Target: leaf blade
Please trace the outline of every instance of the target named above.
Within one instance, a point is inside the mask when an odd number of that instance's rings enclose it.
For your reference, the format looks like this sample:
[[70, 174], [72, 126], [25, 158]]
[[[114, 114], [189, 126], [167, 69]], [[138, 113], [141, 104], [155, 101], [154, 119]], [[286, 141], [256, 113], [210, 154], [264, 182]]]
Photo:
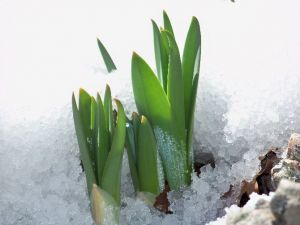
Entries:
[[[196, 101], [196, 99], [198, 87], [199, 73], [197, 73], [194, 78], [193, 81], [192, 91], [191, 114], [189, 122], [187, 132], [188, 130], [187, 137], [187, 152], [188, 162], [187, 162], [190, 173], [193, 171], [193, 145], [192, 147], [194, 124], [194, 116]], [[191, 181], [191, 177], [189, 181], [190, 183]]]
[[156, 76], [148, 65], [141, 57], [134, 53], [132, 59], [132, 84], [135, 100], [139, 113], [146, 116], [150, 122], [154, 130], [155, 136], [158, 142], [159, 151], [163, 162], [163, 166], [166, 173], [166, 176], [171, 188], [177, 190], [181, 187], [186, 185], [186, 173], [187, 169], [186, 162], [186, 151], [185, 140], [182, 142], [173, 124], [174, 121], [172, 116], [170, 103]]
[[101, 182], [100, 182], [102, 178], [103, 170], [108, 154], [109, 150], [109, 132], [107, 127], [106, 126], [106, 120], [104, 112], [104, 108], [102, 100], [99, 94], [97, 92], [97, 100], [96, 105], [97, 103], [96, 112], [96, 120], [95, 120], [97, 128], [96, 134], [97, 136], [97, 140], [96, 157], [95, 162], [96, 160], [96, 167], [98, 184], [101, 188]]
[[104, 112], [106, 124], [106, 126], [109, 131], [109, 146], [111, 146], [112, 139], [113, 135], [114, 128], [113, 117], [112, 102], [111, 91], [109, 86], [107, 84], [106, 87], [104, 97], [104, 102], [103, 104], [104, 108]]
[[133, 126], [132, 121], [127, 120], [126, 127], [126, 137], [125, 146], [127, 151], [128, 161], [129, 162], [130, 172], [133, 183], [134, 188], [136, 193], [139, 192], [140, 189], [139, 184], [139, 177], [137, 172], [135, 152], [136, 152], [136, 139], [134, 130]]
[[140, 191], [145, 192], [149, 192], [158, 195], [160, 192], [160, 186], [159, 180], [160, 182], [157, 163], [157, 152], [158, 154], [155, 137], [152, 130], [151, 126], [145, 116], [142, 116], [139, 130], [137, 152], [138, 150], [137, 159], [137, 163], [138, 173], [139, 179]]
[[98, 141], [98, 124], [96, 120], [98, 115], [97, 104], [95, 98], [91, 96], [91, 104], [90, 108], [91, 114], [90, 118], [91, 120], [91, 128], [90, 126], [91, 132], [91, 140], [90, 138], [91, 145], [90, 143], [91, 148], [90, 150], [93, 167], [94, 169], [97, 182], [97, 184], [99, 184], [97, 166], [97, 159]]
[[169, 59], [168, 80], [168, 93], [167, 91], [169, 101], [171, 106], [171, 110], [173, 118], [173, 124], [177, 129], [179, 138], [184, 141], [186, 137], [185, 124], [184, 98], [184, 94], [183, 79], [182, 75], [180, 55], [178, 47], [176, 42], [172, 34], [166, 31], [162, 31], [167, 35], [169, 43], [170, 49]]
[[96, 179], [93, 168], [92, 167], [92, 161], [90, 157], [90, 154], [88, 146], [86, 141], [86, 137], [84, 133], [83, 128], [81, 117], [79, 110], [78, 110], [74, 94], [73, 92], [72, 99], [72, 107], [74, 123], [76, 132], [77, 140], [79, 145], [80, 153], [80, 157], [82, 161], [86, 176], [88, 192], [91, 193], [93, 183], [94, 184], [96, 184]]
[[170, 32], [174, 37], [175, 40], [175, 37], [172, 25], [171, 26], [171, 22], [168, 15], [164, 9], [163, 13], [164, 27], [164, 29]]
[[118, 100], [115, 100], [117, 107], [118, 111], [116, 127], [113, 135], [111, 147], [110, 151], [107, 158], [103, 172], [102, 181], [101, 180], [103, 190], [107, 192], [114, 198], [118, 205], [120, 205], [120, 194], [121, 172], [122, 162], [124, 149], [126, 129], [126, 118], [123, 106]]
[[168, 62], [168, 56], [165, 49], [163, 45], [163, 42], [160, 31], [156, 23], [152, 20], [153, 31], [154, 47], [155, 56], [157, 72], [158, 73], [158, 77], [166, 93], [167, 89], [167, 82]]
[[104, 62], [106, 66], [106, 68], [109, 73], [117, 69], [111, 57], [103, 44], [100, 40], [101, 39], [97, 38], [97, 43], [101, 54]]
[[[188, 33], [186, 39], [184, 49], [182, 63], [182, 67], [184, 83], [184, 89], [185, 107], [186, 125], [189, 124], [189, 119], [191, 116], [191, 110], [190, 110], [192, 90], [192, 84], [195, 73], [199, 73], [200, 58], [201, 52], [200, 48], [201, 44], [201, 40], [200, 27], [199, 23], [196, 17], [193, 17], [192, 21], [190, 25]], [[195, 65], [199, 67], [195, 69]]]
[[132, 83], [135, 100], [138, 110], [141, 115], [146, 115], [151, 122], [153, 126], [158, 125], [158, 124], [164, 128], [169, 129], [169, 125], [171, 121], [171, 115], [170, 104], [164, 91], [155, 75], [151, 69], [145, 61], [141, 57], [134, 53], [132, 57]]
[[80, 89], [79, 94], [79, 112], [81, 117], [83, 129], [84, 135], [85, 133], [86, 140], [88, 144], [89, 149], [91, 152], [91, 141], [92, 137], [91, 126], [91, 97], [84, 89]]

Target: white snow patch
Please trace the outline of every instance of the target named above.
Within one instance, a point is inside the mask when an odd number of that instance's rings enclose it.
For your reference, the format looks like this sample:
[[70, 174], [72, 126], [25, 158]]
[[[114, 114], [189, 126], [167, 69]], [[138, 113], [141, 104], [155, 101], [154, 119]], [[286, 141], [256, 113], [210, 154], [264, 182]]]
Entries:
[[[0, 4], [0, 24], [2, 31], [0, 46], [0, 96], [0, 224], [11, 225], [59, 225], [92, 225], [84, 175], [79, 165], [79, 155], [71, 111], [71, 93], [82, 87], [94, 94], [98, 91], [103, 93], [106, 83], [110, 84], [113, 94], [123, 102], [127, 113], [135, 111], [130, 79], [130, 53], [135, 50], [154, 66], [150, 17], [160, 21], [162, 10], [166, 8], [172, 20], [179, 46], [183, 46], [186, 31], [192, 15], [197, 16], [201, 24], [202, 36], [202, 55], [200, 83], [196, 111], [194, 148], [196, 152], [212, 152], [216, 160], [215, 170], [208, 166], [202, 168], [200, 179], [194, 176], [192, 187], [177, 193], [170, 193], [173, 215], [163, 215], [135, 199], [126, 160], [124, 161], [121, 224], [139, 225], [144, 224], [204, 224], [225, 214], [224, 208], [232, 203], [233, 199], [226, 200], [219, 198], [228, 190], [230, 185], [251, 177], [259, 167], [258, 157], [271, 145], [283, 146], [292, 132], [300, 132], [300, 88], [300, 38], [300, 2], [296, 0], [285, 2], [278, 0], [241, 0], [236, 3], [224, 0], [198, 1], [155, 1], [143, 2], [135, 0], [118, 2], [112, 1], [43, 1], [30, 0], [22, 2], [2, 0]], [[96, 43], [96, 35], [101, 39], [111, 54], [119, 70], [112, 74], [106, 75]]]

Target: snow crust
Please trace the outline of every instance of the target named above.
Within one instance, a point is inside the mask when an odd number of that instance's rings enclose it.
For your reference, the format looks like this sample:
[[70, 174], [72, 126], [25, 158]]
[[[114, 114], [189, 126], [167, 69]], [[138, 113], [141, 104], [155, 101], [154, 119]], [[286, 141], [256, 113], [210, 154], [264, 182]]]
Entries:
[[[202, 58], [196, 111], [194, 152], [212, 152], [216, 161], [214, 169], [209, 165], [202, 168], [200, 179], [194, 175], [192, 186], [177, 193], [169, 193], [173, 215], [163, 215], [135, 198], [125, 154], [123, 167], [121, 225], [157, 224], [168, 225], [172, 224], [203, 225], [225, 214], [224, 208], [234, 203], [234, 197], [227, 199], [221, 198], [231, 185], [237, 185], [244, 179], [250, 179], [259, 168], [258, 156], [264, 154], [268, 146], [283, 146], [292, 132], [300, 132], [300, 67], [299, 63], [300, 53], [300, 3], [296, 0], [285, 2], [277, 0], [242, 0], [235, 3], [223, 0], [174, 2], [170, 1], [151, 1], [147, 3], [135, 0], [118, 2], [112, 1], [44, 1], [29, 0], [24, 2], [1, 0], [0, 5], [0, 26], [4, 28], [0, 43], [0, 97], [0, 224], [7, 225], [69, 225], [92, 225], [84, 175], [79, 164], [79, 154], [71, 110], [71, 93], [82, 87], [94, 94], [99, 90], [103, 93], [106, 83], [110, 84], [113, 94], [122, 101], [128, 114], [135, 110], [130, 81], [130, 59], [133, 49], [140, 54], [154, 67], [150, 17], [160, 21], [162, 10], [166, 9], [173, 22], [179, 46], [183, 46], [186, 31], [192, 15], [197, 16], [201, 24], [202, 36]], [[119, 70], [112, 74], [106, 74], [96, 44], [96, 35], [100, 38], [109, 50]]]

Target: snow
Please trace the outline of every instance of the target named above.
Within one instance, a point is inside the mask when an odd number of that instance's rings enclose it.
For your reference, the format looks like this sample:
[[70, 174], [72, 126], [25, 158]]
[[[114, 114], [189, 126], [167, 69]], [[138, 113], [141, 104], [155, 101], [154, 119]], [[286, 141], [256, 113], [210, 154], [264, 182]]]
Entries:
[[270, 194], [268, 195], [262, 194], [264, 195], [258, 195], [257, 193], [253, 193], [248, 197], [250, 198], [246, 205], [242, 208], [238, 207], [237, 205], [233, 205], [228, 208], [225, 208], [226, 214], [226, 215], [214, 221], [207, 224], [208, 225], [226, 225], [226, 223], [228, 216], [236, 215], [244, 213], [249, 213], [255, 209], [259, 208], [262, 204], [263, 203], [269, 203], [275, 194], [274, 192], [270, 192]]
[[[52, 225], [56, 224], [92, 225], [84, 176], [79, 165], [79, 154], [71, 110], [71, 93], [83, 87], [93, 94], [100, 90], [102, 94], [106, 83], [110, 84], [113, 94], [123, 102], [128, 114], [135, 110], [130, 81], [130, 63], [132, 51], [136, 51], [154, 67], [151, 18], [161, 23], [162, 10], [166, 9], [173, 22], [179, 46], [183, 46], [185, 35], [192, 15], [197, 16], [201, 24], [202, 38], [202, 53], [200, 85], [197, 102], [194, 147], [196, 152], [212, 152], [216, 160], [215, 170], [208, 166], [202, 168], [200, 179], [194, 175], [192, 186], [177, 193], [169, 193], [173, 215], [164, 215], [147, 206], [134, 197], [127, 161], [125, 156], [123, 173], [121, 224], [139, 225], [144, 224], [204, 224], [225, 214], [224, 208], [231, 205], [235, 200], [219, 198], [229, 189], [230, 184], [238, 185], [243, 179], [249, 179], [259, 167], [258, 156], [263, 154], [270, 145], [283, 146], [292, 132], [300, 132], [300, 101], [300, 70], [298, 61], [300, 57], [300, 29], [298, 25], [300, 18], [300, 3], [296, 0], [285, 2], [277, 0], [241, 0], [235, 3], [224, 0], [183, 1], [175, 3], [171, 0], [142, 2], [137, 0], [125, 1], [42, 1], [33, 0], [23, 1], [0, 0], [0, 26], [2, 30], [0, 40], [0, 97], [0, 224], [7, 225]], [[106, 74], [97, 48], [96, 37], [100, 38], [111, 54], [118, 68], [113, 74]]]

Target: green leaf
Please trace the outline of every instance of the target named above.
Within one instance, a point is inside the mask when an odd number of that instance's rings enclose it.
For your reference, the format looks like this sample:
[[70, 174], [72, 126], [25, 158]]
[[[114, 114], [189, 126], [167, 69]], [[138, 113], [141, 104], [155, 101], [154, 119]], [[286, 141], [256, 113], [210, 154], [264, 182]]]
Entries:
[[97, 169], [97, 155], [98, 137], [98, 123], [96, 122], [97, 112], [97, 105], [96, 101], [94, 97], [91, 97], [91, 107], [90, 105], [91, 114], [90, 119], [91, 117], [91, 141], [91, 150], [90, 148], [92, 163], [93, 163], [92, 165], [94, 169], [97, 182], [98, 185], [99, 183]]
[[113, 135], [111, 148], [106, 161], [101, 182], [103, 190], [109, 193], [115, 200], [118, 205], [120, 205], [120, 191], [121, 175], [122, 161], [124, 149], [126, 129], [126, 118], [123, 106], [118, 100], [115, 100], [117, 107], [118, 111], [117, 118], [116, 127]]
[[158, 195], [160, 192], [160, 184], [159, 173], [157, 163], [157, 156], [158, 152], [156, 144], [156, 140], [152, 130], [151, 126], [145, 116], [142, 116], [141, 123], [139, 128], [138, 141], [137, 152], [138, 150], [137, 159], [137, 168], [139, 179], [140, 191], [145, 192], [149, 192]]
[[94, 221], [96, 225], [114, 225], [119, 224], [119, 220], [120, 208], [116, 203], [110, 194], [109, 194], [100, 188], [95, 184], [94, 184], [92, 188], [91, 197], [91, 202], [92, 214]]
[[145, 61], [141, 57], [134, 53], [132, 57], [132, 81], [133, 91], [137, 108], [140, 114], [146, 116], [151, 122], [153, 126], [157, 125], [166, 130], [170, 130], [171, 116], [171, 111], [170, 104], [167, 98], [166, 94], [160, 84], [157, 78], [151, 69]]
[[152, 125], [158, 144], [159, 151], [162, 158], [163, 164], [167, 179], [171, 188], [177, 190], [186, 185], [187, 179], [186, 150], [185, 140], [182, 140], [176, 129], [174, 117], [172, 116], [170, 104], [166, 95], [157, 78], [151, 69], [143, 59], [134, 52], [132, 59], [132, 83], [135, 100], [138, 110], [141, 115], [145, 115]]
[[91, 125], [92, 127], [91, 120], [91, 97], [84, 89], [80, 89], [79, 94], [79, 110], [82, 122], [83, 130], [83, 131], [85, 135], [87, 144], [90, 151], [90, 153], [92, 148], [91, 143], [92, 136]]
[[[164, 30], [161, 29], [161, 34], [160, 32], [161, 37], [162, 47], [162, 52], [164, 52], [165, 56], [164, 69], [164, 82], [163, 86], [166, 93], [167, 93], [168, 79], [169, 60], [170, 50], [170, 49], [168, 37], [167, 35], [168, 31]], [[166, 32], [163, 32], [164, 31]]]
[[170, 50], [168, 38], [167, 33], [170, 33], [167, 30], [161, 29], [161, 38], [163, 47], [165, 52], [166, 52], [167, 58], [166, 69], [166, 73], [168, 73], [169, 56]]
[[171, 110], [173, 117], [174, 124], [176, 127], [180, 138], [184, 143], [186, 136], [185, 122], [184, 101], [184, 91], [182, 74], [181, 65], [180, 54], [175, 40], [172, 34], [166, 31], [161, 32], [166, 33], [169, 42], [170, 50], [169, 62], [168, 77], [168, 90], [167, 92], [169, 101], [171, 106]]
[[193, 170], [193, 149], [192, 142], [193, 138], [194, 122], [194, 114], [196, 102], [196, 98], [198, 87], [199, 73], [197, 73], [194, 78], [193, 80], [192, 93], [192, 98], [191, 105], [190, 110], [191, 108], [191, 114], [188, 126], [187, 144], [188, 156], [188, 167], [191, 173]]
[[136, 159], [135, 155], [136, 147], [135, 141], [136, 143], [133, 125], [131, 121], [127, 120], [126, 127], [126, 139], [125, 144], [127, 152], [129, 165], [130, 169], [131, 176], [133, 183], [135, 191], [136, 192], [138, 192], [140, 190], [139, 185], [139, 179], [136, 166]]
[[106, 84], [106, 88], [104, 96], [104, 112], [105, 116], [106, 126], [109, 131], [109, 147], [111, 144], [111, 138], [113, 137], [114, 127], [113, 117], [112, 102], [111, 91], [109, 86], [107, 85]]
[[[132, 124], [134, 133], [135, 141], [135, 146], [137, 146], [138, 135], [139, 129], [139, 128], [141, 121], [139, 114], [135, 112], [133, 112], [132, 115]], [[136, 161], [136, 150], [135, 152], [135, 155], [134, 156]]]
[[80, 157], [82, 161], [86, 176], [88, 192], [91, 193], [92, 185], [97, 183], [96, 182], [96, 178], [93, 169], [92, 165], [92, 161], [90, 157], [90, 154], [88, 146], [86, 141], [86, 137], [84, 133], [83, 125], [80, 113], [77, 107], [75, 97], [73, 92], [72, 99], [72, 105], [73, 115], [76, 133], [80, 151]]
[[[164, 42], [163, 40], [166, 49], [167, 49], [166, 51], [168, 55], [169, 58], [170, 56], [170, 51], [172, 48], [174, 52], [175, 50], [176, 57], [178, 57], [180, 64], [181, 67], [181, 63], [180, 52], [177, 43], [173, 35], [167, 30], [161, 30], [161, 34], [164, 40]], [[168, 68], [169, 70], [169, 67]]]
[[183, 54], [182, 69], [183, 73], [184, 85], [185, 110], [186, 124], [189, 124], [190, 117], [192, 116], [191, 113], [191, 109], [190, 109], [192, 98], [191, 100], [192, 90], [192, 84], [195, 74], [199, 73], [199, 69], [200, 61], [199, 63], [201, 53], [200, 48], [201, 42], [200, 27], [197, 18], [193, 17], [187, 36], [186, 40]]
[[101, 184], [100, 182], [102, 178], [103, 170], [108, 154], [110, 146], [109, 145], [109, 132], [106, 124], [106, 120], [104, 112], [104, 108], [103, 105], [102, 100], [99, 94], [97, 94], [97, 107], [96, 120], [95, 120], [97, 128], [97, 139], [96, 160], [96, 167], [98, 183], [101, 188]]
[[173, 35], [173, 36], [175, 40], [175, 37], [173, 29], [169, 18], [166, 12], [167, 11], [163, 11], [164, 28], [164, 29], [168, 31]]
[[112, 72], [112, 71], [117, 69], [111, 57], [106, 49], [100, 40], [97, 37], [97, 40], [98, 46], [104, 61], [106, 66], [107, 70], [109, 73]]
[[163, 45], [161, 34], [156, 23], [152, 20], [153, 29], [154, 45], [155, 54], [156, 66], [159, 80], [164, 88], [165, 92], [167, 91], [167, 83], [168, 63], [168, 56], [165, 48]]

